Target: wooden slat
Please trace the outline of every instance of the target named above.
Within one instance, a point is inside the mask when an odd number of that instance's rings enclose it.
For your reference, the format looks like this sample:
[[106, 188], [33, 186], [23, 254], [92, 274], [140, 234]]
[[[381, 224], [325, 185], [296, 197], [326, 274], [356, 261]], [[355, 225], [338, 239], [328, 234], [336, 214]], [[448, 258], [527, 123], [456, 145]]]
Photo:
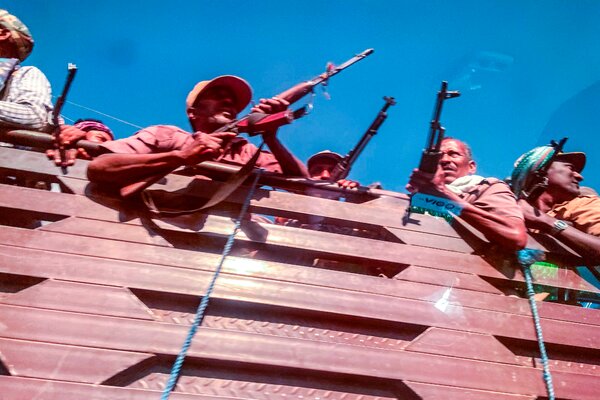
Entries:
[[466, 273], [462, 273], [437, 269], [414, 266], [410, 266], [396, 275], [393, 279], [415, 282], [419, 282], [461, 289], [474, 290], [474, 291], [498, 294], [502, 294], [501, 291], [477, 275]]
[[[2, 389], [2, 400], [21, 400], [26, 399], [47, 400], [140, 400], [159, 399], [161, 394], [160, 390], [152, 390], [134, 389], [95, 385], [89, 384], [80, 384], [56, 381], [52, 381], [37, 379], [0, 376], [0, 386]], [[169, 398], [173, 400], [216, 400], [215, 396], [208, 394], [189, 394], [173, 393]], [[236, 397], [218, 397], [219, 400], [241, 400]]]
[[[263, 236], [268, 234], [270, 243], [294, 247], [294, 243], [309, 244], [313, 246], [303, 246], [304, 249], [332, 254], [343, 254], [361, 259], [369, 258], [381, 261], [403, 263], [476, 274], [503, 279], [508, 277], [523, 282], [522, 271], [508, 266], [501, 272], [477, 256], [462, 256], [453, 252], [434, 249], [425, 249], [415, 246], [379, 242], [367, 239], [345, 236], [343, 241], [339, 240], [339, 236], [325, 232], [317, 232], [278, 226], [247, 224], [245, 231], [250, 232], [249, 226], [259, 227]], [[19, 191], [0, 191], [0, 206], [29, 208], [42, 212], [53, 212], [63, 215], [75, 215], [114, 221], [134, 221], [135, 215], [130, 211], [118, 209], [118, 202], [107, 200], [112, 208], [105, 207], [84, 197], [19, 188]], [[551, 279], [541, 276], [535, 277], [540, 284], [594, 292], [600, 291], [580, 278], [573, 270], [562, 269], [560, 279]], [[204, 223], [205, 228], [199, 232], [212, 232], [226, 236], [232, 229], [232, 224], [229, 219], [210, 215]], [[119, 228], [113, 227], [114, 236], [121, 234], [122, 240], [131, 240], [131, 229], [124, 226]], [[173, 230], [190, 231], [170, 224], [158, 220], [157, 225]], [[246, 241], [258, 238], [241, 234], [239, 238]], [[87, 235], [84, 231], [72, 233]], [[82, 230], [86, 227], [82, 225], [77, 228]], [[94, 227], [90, 225], [90, 230], [95, 231]], [[22, 196], [25, 192], [29, 196]]]
[[151, 311], [128, 290], [123, 288], [59, 281], [51, 279], [26, 289], [1, 300], [0, 303], [30, 307], [35, 307], [95, 314], [152, 320]]
[[415, 382], [405, 381], [408, 387], [417, 393], [420, 399], [425, 400], [438, 400], [442, 399], [447, 400], [537, 400], [537, 395], [521, 395], [509, 394], [498, 392], [481, 391], [477, 390], [468, 390], [456, 387], [426, 384], [419, 382]]
[[[451, 251], [433, 249], [348, 236], [289, 227], [246, 222], [236, 237], [239, 241], [266, 243], [280, 247], [310, 251], [317, 257], [322, 254], [325, 258], [341, 254], [344, 258], [359, 260], [375, 260], [381, 262], [403, 264], [411, 264], [443, 270], [480, 275], [493, 278], [523, 282], [524, 278], [520, 269], [506, 265], [500, 271], [478, 256], [458, 253]], [[70, 220], [48, 226], [42, 229], [92, 237], [102, 237], [142, 243], [157, 242], [156, 232], [148, 233], [146, 229], [134, 226], [135, 221], [128, 225], [104, 223], [99, 221]], [[199, 217], [196, 222], [190, 218], [179, 217], [169, 220], [156, 220], [152, 222], [165, 231], [209, 234], [225, 237], [233, 230], [233, 222], [228, 218], [210, 215], [205, 217]], [[552, 286], [599, 293], [600, 291], [582, 278], [573, 269], [561, 268], [557, 276], [533, 275], [536, 283]], [[182, 228], [183, 224], [194, 229]]]
[[442, 237], [429, 233], [416, 232], [392, 227], [386, 227], [385, 229], [404, 243], [412, 245], [447, 250], [470, 254], [475, 250], [461, 238], [447, 237]]
[[[274, 191], [259, 190], [250, 206], [251, 212], [264, 213], [292, 217], [315, 215], [325, 217], [333, 223], [341, 223], [347, 226], [363, 228], [386, 226], [405, 243], [431, 247], [444, 248], [450, 250], [471, 252], [472, 248], [461, 239], [453, 228], [441, 219], [424, 215], [414, 214], [411, 218], [414, 222], [405, 225], [402, 217], [405, 209], [404, 202], [394, 198], [401, 208], [382, 208], [341, 202]], [[208, 197], [217, 189], [220, 184], [216, 182], [202, 181], [193, 185], [192, 194], [201, 197]], [[67, 176], [61, 179], [75, 185], [74, 191], [79, 193], [88, 192], [93, 194], [97, 191], [82, 187], [83, 181], [79, 179], [74, 179]], [[24, 188], [15, 188], [7, 190], [21, 190], [22, 194], [29, 192], [27, 196], [44, 197], [44, 202], [48, 202], [48, 198], [51, 194]], [[228, 200], [240, 204], [245, 198], [245, 191], [241, 189], [232, 194]], [[463, 222], [465, 229], [473, 239], [476, 235], [483, 243], [488, 241]], [[533, 248], [546, 249], [531, 237], [529, 237], [528, 247]], [[556, 242], [552, 247], [560, 253], [569, 253], [561, 243]], [[191, 178], [174, 175], [171, 180], [183, 180], [189, 184]], [[114, 204], [114, 199], [109, 201]]]
[[[38, 153], [29, 151], [3, 147], [0, 147], [0, 169], [9, 170], [14, 170], [30, 172], [52, 176], [62, 176], [63, 174], [60, 167], [55, 166], [53, 162], [49, 161], [43, 153]], [[78, 160], [76, 164], [68, 168], [68, 175], [71, 176], [86, 179], [86, 174], [88, 162], [84, 160]]]
[[532, 366], [532, 362], [529, 358], [529, 363], [524, 359], [516, 356], [495, 338], [490, 335], [484, 335], [437, 328], [430, 328], [414, 340], [406, 347], [406, 351], [422, 352], [449, 356], [517, 365]]
[[[421, 241], [429, 234], [438, 240], [442, 240], [446, 237], [458, 237], [456, 232], [443, 220], [422, 215], [415, 217], [418, 224], [403, 225], [401, 217], [403, 210], [385, 210], [361, 205], [274, 191], [261, 190], [259, 189], [250, 205], [250, 212], [272, 214], [294, 218], [299, 218], [313, 215], [326, 218], [333, 224], [339, 223], [347, 226], [361, 228], [373, 228], [381, 226], [399, 226], [398, 230], [402, 231], [405, 238], [417, 242]], [[60, 204], [77, 201], [81, 203], [81, 209], [85, 214], [78, 213], [79, 216], [92, 216], [89, 211], [99, 211], [96, 206], [89, 210], [85, 210], [83, 206], [90, 203], [80, 199], [76, 200], [60, 193], [52, 193], [26, 188], [7, 186], [0, 186], [1, 191], [7, 191], [0, 195], [4, 206], [16, 208], [35, 209], [37, 204], [47, 212], [54, 211], [60, 215], [70, 211], [73, 216], [76, 211], [71, 208], [65, 210], [60, 208]], [[103, 195], [95, 190], [83, 186], [85, 181], [64, 176], [62, 180], [72, 185], [75, 192], [82, 193], [88, 193], [97, 198], [104, 198], [110, 206], [115, 208], [121, 206], [121, 202]], [[220, 183], [208, 181], [201, 181], [198, 185], [202, 190], [196, 189], [203, 198], [211, 195], [219, 187]], [[227, 201], [239, 204], [243, 202], [246, 196], [245, 189], [240, 189], [232, 194]], [[22, 199], [25, 203], [14, 202], [15, 199]], [[182, 179], [188, 177], [175, 177]], [[141, 210], [143, 205], [138, 205]], [[416, 239], [411, 239], [414, 234]], [[459, 237], [456, 241], [462, 241]], [[400, 216], [395, 217], [396, 213]]]
[[[457, 232], [442, 219], [414, 213], [409, 224], [404, 221], [404, 212], [408, 203], [404, 201], [393, 202], [395, 207], [382, 208], [348, 202], [342, 202], [325, 198], [306, 196], [277, 191], [258, 189], [250, 206], [251, 212], [279, 215], [292, 218], [298, 215], [312, 215], [325, 217], [334, 222], [343, 222], [348, 225], [362, 224], [380, 226], [389, 226], [404, 230], [432, 233], [438, 236], [458, 237]], [[186, 196], [192, 198], [206, 198], [216, 191], [220, 184], [212, 181], [195, 181], [190, 177], [170, 175], [166, 185], [156, 185], [165, 198], [169, 198], [168, 193], [164, 193], [164, 189], [170, 192], [185, 190]], [[241, 189], [234, 192], [226, 201], [242, 204], [246, 196], [246, 189]], [[183, 197], [178, 192], [178, 198]]]
[[[345, 289], [362, 292], [399, 296], [430, 301], [434, 293], [442, 293], [449, 287], [453, 289], [449, 301], [475, 308], [529, 315], [529, 307], [526, 300], [462, 291], [453, 286], [453, 281], [439, 281], [443, 287], [343, 273], [240, 258], [230, 257], [226, 264], [232, 266], [225, 270], [233, 274], [248, 274], [286, 282], [302, 282], [308, 284]], [[104, 253], [114, 259], [122, 259], [151, 264], [158, 270], [158, 264], [211, 271], [218, 262], [218, 256], [210, 254], [177, 249], [162, 249], [143, 245], [79, 237], [75, 242], [72, 236], [47, 232], [31, 231], [15, 228], [3, 230], [9, 234], [4, 244], [30, 247], [93, 256]], [[583, 323], [598, 324], [600, 313], [594, 310], [587, 310], [549, 303], [540, 303], [540, 311], [545, 317]], [[5, 269], [15, 260], [17, 260], [14, 271], [18, 274], [28, 262], [28, 258], [32, 260], [33, 265], [44, 265], [50, 262], [55, 263], [67, 262], [70, 258], [65, 255], [48, 254], [32, 251], [26, 258], [20, 249], [16, 255], [8, 256], [4, 264]], [[41, 276], [74, 280], [79, 274], [80, 269], [74, 268], [68, 274], [46, 275]], [[114, 269], [117, 274], [121, 271], [112, 267], [113, 261], [96, 259], [94, 263], [99, 264], [98, 271], [102, 271], [107, 268]], [[152, 271], [149, 267], [144, 267], [137, 273], [132, 275], [136, 277], [144, 276]], [[78, 261], [74, 257], [73, 264], [85, 264], [88, 260]], [[9, 254], [12, 250], [6, 246], [4, 252]], [[126, 280], [115, 285], [128, 285]], [[96, 283], [107, 283], [103, 280]], [[22, 240], [15, 240], [20, 236]]]
[[[199, 330], [188, 354], [191, 359], [198, 357], [231, 362], [240, 362], [292, 368], [298, 365], [309, 371], [319, 371], [397, 380], [401, 379], [429, 383], [519, 394], [524, 393], [544, 395], [545, 389], [540, 377], [540, 371], [536, 369], [401, 351], [389, 351], [353, 346], [334, 345], [284, 338], [214, 330], [204, 328]], [[18, 337], [27, 340], [109, 348], [139, 352], [153, 351], [160, 354], [175, 355], [186, 330], [181, 327], [135, 320], [121, 320], [110, 317], [93, 316], [45, 310], [26, 309], [9, 306], [0, 306], [0, 320], [5, 326], [2, 335], [8, 338]], [[580, 399], [594, 399], [600, 388], [600, 380], [592, 376], [569, 374], [557, 374], [555, 381], [558, 398], [567, 394]], [[151, 342], [140, 340], [141, 337], [152, 338]], [[46, 326], [46, 329], [31, 329], [38, 326]], [[431, 374], [429, 368], [434, 368], [437, 373]], [[59, 319], [62, 324], [51, 324]]]
[[53, 380], [98, 384], [124, 370], [153, 356], [153, 354], [118, 351], [86, 347], [82, 347], [0, 338], [0, 356], [12, 376], [48, 379]]
[[[293, 308], [346, 315], [360, 316], [366, 318], [471, 331], [531, 340], [535, 339], [530, 317], [500, 312], [467, 308], [451, 300], [446, 300], [451, 290], [434, 287], [427, 293], [427, 301], [400, 298], [364, 293], [358, 298], [355, 292], [336, 289], [230, 276], [221, 276], [215, 293], [215, 297], [262, 303]], [[600, 338], [600, 331], [589, 326], [562, 321], [546, 320], [544, 324], [549, 330], [545, 335], [547, 342], [569, 344], [574, 346], [595, 348], [595, 340]], [[210, 273], [192, 273], [188, 270], [174, 269], [172, 274], [163, 269], [162, 277], [157, 266], [148, 267], [146, 271], [151, 271], [152, 278], [158, 280], [166, 292], [172, 290], [168, 288], [186, 287], [186, 293], [200, 294], [210, 278]], [[142, 274], [132, 274], [122, 270], [122, 277], [130, 282]], [[440, 301], [444, 302], [444, 309], [440, 309]], [[101, 263], [94, 267], [100, 271]], [[156, 252], [146, 251], [156, 256]], [[194, 257], [188, 253], [188, 259]], [[93, 260], [87, 260], [88, 265]], [[129, 244], [128, 251], [132, 250]], [[573, 335], [576, 330], [579, 334]]]

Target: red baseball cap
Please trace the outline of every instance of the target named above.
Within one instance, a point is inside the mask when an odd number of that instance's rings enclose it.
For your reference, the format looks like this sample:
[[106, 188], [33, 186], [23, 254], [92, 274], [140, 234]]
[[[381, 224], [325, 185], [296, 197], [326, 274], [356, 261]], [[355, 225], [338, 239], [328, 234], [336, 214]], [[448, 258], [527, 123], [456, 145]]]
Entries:
[[252, 97], [252, 90], [248, 82], [243, 79], [236, 76], [228, 75], [220, 76], [208, 81], [202, 81], [197, 83], [187, 96], [186, 103], [187, 112], [189, 112], [196, 102], [199, 96], [205, 91], [214, 87], [224, 87], [232, 91], [235, 97], [235, 106], [238, 113], [242, 111], [249, 103]]

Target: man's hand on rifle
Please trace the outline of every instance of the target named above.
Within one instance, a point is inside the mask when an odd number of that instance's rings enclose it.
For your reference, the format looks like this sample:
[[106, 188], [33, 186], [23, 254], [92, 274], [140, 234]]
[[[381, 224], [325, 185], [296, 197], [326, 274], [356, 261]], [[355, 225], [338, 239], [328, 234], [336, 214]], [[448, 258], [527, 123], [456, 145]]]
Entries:
[[337, 185], [342, 188], [345, 189], [354, 189], [359, 187], [360, 185], [358, 182], [346, 179], [341, 179], [337, 181]]
[[183, 160], [185, 165], [194, 165], [203, 161], [214, 160], [223, 154], [225, 147], [230, 140], [234, 138], [237, 134], [232, 132], [215, 132], [211, 133], [195, 132], [193, 135], [194, 141], [179, 151], [179, 155]]
[[81, 139], [85, 139], [87, 133], [73, 126], [69, 125], [60, 125], [59, 143], [54, 144], [55, 149], [47, 150], [46, 153], [47, 157], [53, 161], [58, 166], [62, 165], [60, 153], [61, 148], [65, 148], [66, 165], [70, 166], [74, 165], [76, 158], [79, 157], [85, 159], [92, 159], [83, 148], [78, 148], [80, 149], [68, 148]]
[[62, 143], [67, 147], [73, 144], [82, 139], [86, 139], [86, 132], [74, 126], [70, 125], [60, 125], [60, 132], [59, 137]]
[[251, 108], [251, 112], [254, 113], [272, 114], [283, 111], [287, 109], [290, 103], [287, 101], [276, 96], [269, 99], [263, 99], [265, 98], [260, 99], [259, 103]]
[[418, 169], [414, 169], [409, 179], [409, 183], [405, 187], [408, 192], [413, 193], [420, 192], [434, 195], [442, 197], [447, 197], [448, 190], [445, 186], [442, 170], [439, 167], [436, 174], [432, 174], [424, 172]]

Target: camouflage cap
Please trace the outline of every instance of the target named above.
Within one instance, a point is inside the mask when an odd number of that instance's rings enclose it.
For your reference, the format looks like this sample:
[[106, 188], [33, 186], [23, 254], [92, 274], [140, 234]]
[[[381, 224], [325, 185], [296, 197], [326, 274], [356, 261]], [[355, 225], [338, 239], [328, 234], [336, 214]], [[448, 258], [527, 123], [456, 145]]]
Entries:
[[20, 60], [23, 61], [32, 51], [34, 42], [30, 32], [26, 26], [16, 17], [5, 10], [0, 9], [0, 26], [10, 31], [11, 36], [8, 40], [15, 46]]

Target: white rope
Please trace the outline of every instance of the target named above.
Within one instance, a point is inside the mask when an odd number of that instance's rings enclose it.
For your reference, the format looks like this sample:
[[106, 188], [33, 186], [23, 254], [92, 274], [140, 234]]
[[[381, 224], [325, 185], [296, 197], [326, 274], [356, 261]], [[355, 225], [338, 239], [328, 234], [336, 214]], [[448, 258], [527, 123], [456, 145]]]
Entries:
[[[138, 129], [143, 129], [144, 127], [129, 122], [108, 114], [102, 112], [89, 107], [84, 106], [73, 102], [68, 100], [65, 102], [67, 103], [77, 107], [96, 113], [103, 116], [114, 120], [130, 126], [134, 127]], [[69, 118], [64, 118], [67, 119], [71, 119]]]

